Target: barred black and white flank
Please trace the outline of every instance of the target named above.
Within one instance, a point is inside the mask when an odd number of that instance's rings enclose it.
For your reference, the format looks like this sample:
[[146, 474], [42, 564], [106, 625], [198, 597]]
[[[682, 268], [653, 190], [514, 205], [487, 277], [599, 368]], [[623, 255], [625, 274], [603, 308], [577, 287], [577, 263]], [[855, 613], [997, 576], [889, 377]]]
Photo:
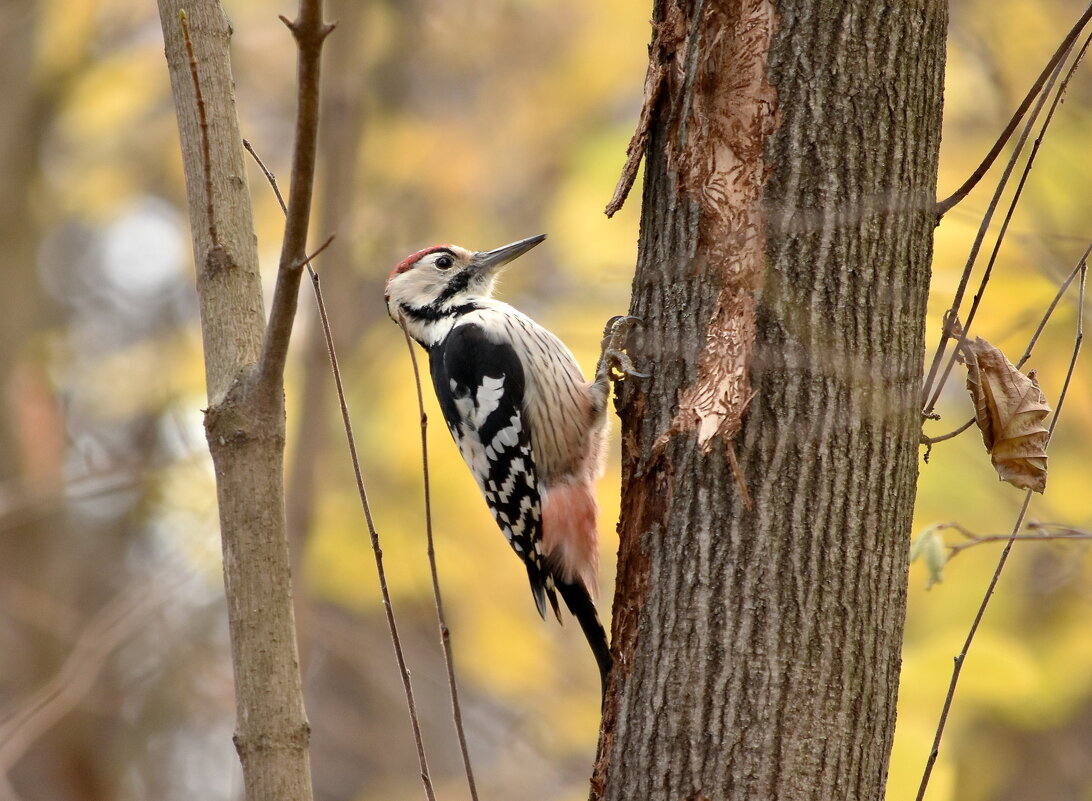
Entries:
[[429, 352], [432, 380], [445, 420], [500, 529], [525, 564], [537, 609], [544, 618], [547, 600], [560, 621], [558, 593], [578, 620], [596, 656], [605, 692], [611, 657], [606, 635], [595, 609], [599, 555], [594, 481], [602, 472], [611, 367], [631, 367], [623, 354], [606, 346], [594, 380], [587, 382], [571, 352], [557, 337], [514, 308], [490, 297], [500, 268], [546, 239], [542, 234], [488, 252], [474, 252], [452, 245], [433, 246], [410, 255], [393, 270], [385, 287], [389, 315]]

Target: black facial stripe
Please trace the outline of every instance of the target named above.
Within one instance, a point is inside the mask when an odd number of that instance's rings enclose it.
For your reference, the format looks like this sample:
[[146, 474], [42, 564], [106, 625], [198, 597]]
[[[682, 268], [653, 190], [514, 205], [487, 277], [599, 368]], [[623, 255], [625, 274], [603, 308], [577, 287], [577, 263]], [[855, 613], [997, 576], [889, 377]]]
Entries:
[[435, 321], [454, 316], [460, 316], [479, 308], [474, 302], [448, 308], [440, 308], [439, 304], [443, 301], [442, 296], [434, 303], [424, 307], [415, 307], [403, 302], [398, 305], [401, 311], [408, 317], [420, 320]]
[[472, 267], [465, 269], [461, 272], [455, 275], [436, 299], [435, 304], [442, 304], [456, 295], [465, 291], [476, 272]]

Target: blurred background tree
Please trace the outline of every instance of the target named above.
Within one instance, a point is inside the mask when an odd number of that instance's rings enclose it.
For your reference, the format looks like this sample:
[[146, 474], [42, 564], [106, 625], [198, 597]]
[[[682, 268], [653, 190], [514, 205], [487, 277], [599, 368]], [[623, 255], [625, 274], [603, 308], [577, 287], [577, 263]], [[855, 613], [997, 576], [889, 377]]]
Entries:
[[[0, 769], [0, 796], [13, 799], [237, 798], [242, 786], [230, 737], [234, 718], [212, 477], [201, 427], [204, 388], [177, 138], [155, 5], [133, 0], [8, 0], [0, 10], [0, 237], [0, 387]], [[326, 12], [341, 25], [328, 44], [316, 241], [336, 231], [336, 244], [320, 261], [353, 409], [440, 796], [465, 797], [434, 625], [423, 542], [416, 409], [402, 335], [382, 314], [382, 282], [402, 255], [439, 240], [486, 248], [546, 230], [548, 243], [507, 273], [502, 294], [571, 343], [585, 367], [592, 365], [603, 318], [626, 309], [637, 241], [636, 203], [608, 222], [603, 216], [639, 109], [650, 13], [643, 3], [519, 0], [339, 1]], [[407, 799], [420, 794], [410, 734], [323, 358], [300, 336], [289, 364], [290, 507], [299, 537], [294, 551], [317, 799]], [[520, 574], [431, 406], [436, 539], [481, 797], [584, 799], [598, 724], [597, 677], [578, 630], [540, 625]], [[1066, 801], [1092, 795], [1092, 568], [1081, 544], [1018, 546], [967, 666], [929, 799]], [[1091, 235], [1090, 77], [1080, 72], [1046, 144], [984, 306], [980, 333], [1017, 356], [1047, 302]], [[959, 184], [987, 148], [1081, 7], [1074, 1], [960, 0], [952, 5], [940, 195]], [[949, 672], [997, 553], [984, 545], [960, 555], [933, 590], [914, 567], [889, 800], [913, 798]], [[294, 3], [227, 2], [235, 30], [233, 57], [243, 131], [270, 167], [286, 180], [294, 97], [294, 51], [276, 14], [293, 15]], [[1010, 526], [1022, 494], [997, 482], [974, 431], [936, 448], [919, 481], [917, 527], [953, 518], [984, 534]], [[1075, 391], [1052, 448], [1050, 486], [1031, 516], [1092, 529], [1086, 494], [1092, 403]], [[947, 215], [937, 234], [928, 343], [934, 341], [989, 187]], [[1032, 361], [1048, 398], [1056, 400], [1073, 335], [1076, 307], [1066, 299]], [[264, 265], [273, 273], [283, 219], [256, 170], [251, 176]], [[602, 484], [604, 597], [610, 598], [618, 484], [616, 455]], [[957, 377], [941, 399], [945, 421], [962, 422], [971, 409]]]

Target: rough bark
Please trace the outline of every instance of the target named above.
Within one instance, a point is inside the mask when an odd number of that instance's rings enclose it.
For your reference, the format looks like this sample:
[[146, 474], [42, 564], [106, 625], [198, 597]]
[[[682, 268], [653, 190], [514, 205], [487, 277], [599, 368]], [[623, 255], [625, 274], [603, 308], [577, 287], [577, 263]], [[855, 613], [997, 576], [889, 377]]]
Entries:
[[908, 537], [914, 498], [925, 304], [931, 254], [947, 11], [942, 0], [735, 2], [656, 0], [653, 57], [661, 59], [664, 84], [652, 96], [639, 256], [631, 312], [646, 321], [629, 348], [651, 380], [625, 382], [619, 400], [623, 442], [621, 540], [613, 625], [615, 663], [591, 797], [615, 800], [881, 799], [893, 731], [905, 604]]
[[[312, 796], [308, 752], [309, 726], [304, 712], [292, 604], [283, 487], [284, 412], [282, 383], [259, 379], [265, 321], [250, 200], [229, 60], [230, 27], [217, 0], [158, 0], [183, 149], [205, 355], [209, 405], [204, 423], [215, 467], [236, 692], [237, 720], [235, 743], [242, 762], [247, 798], [304, 801]], [[205, 161], [202, 125], [180, 15], [184, 8], [193, 46], [207, 125], [208, 157]]]

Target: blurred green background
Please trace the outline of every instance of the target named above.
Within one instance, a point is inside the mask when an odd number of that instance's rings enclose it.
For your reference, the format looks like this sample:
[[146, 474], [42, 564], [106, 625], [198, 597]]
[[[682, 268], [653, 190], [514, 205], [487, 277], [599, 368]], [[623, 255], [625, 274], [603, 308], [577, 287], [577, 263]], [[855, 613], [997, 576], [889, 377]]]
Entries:
[[[149, 0], [6, 0], [0, 10], [0, 404], [0, 799], [239, 799], [243, 789], [231, 740], [234, 718], [213, 480], [202, 432], [203, 370], [179, 150], [157, 12]], [[551, 238], [505, 273], [501, 295], [555, 331], [590, 369], [604, 319], [626, 310], [638, 234], [639, 190], [612, 221], [603, 217], [638, 114], [649, 40], [649, 3], [564, 0], [336, 1], [327, 6], [340, 29], [328, 40], [318, 201], [312, 243], [338, 236], [319, 260], [371, 496], [441, 799], [467, 797], [449, 715], [425, 556], [416, 401], [405, 344], [383, 309], [382, 282], [404, 254], [438, 241], [485, 249], [544, 231]], [[314, 335], [314, 304], [306, 286], [288, 378], [289, 500], [316, 798], [365, 801], [421, 797], [414, 752], [324, 354]], [[540, 623], [520, 569], [465, 471], [427, 388], [437, 548], [470, 742], [482, 798], [585, 799], [599, 714], [597, 670], [577, 627]], [[1017, 546], [968, 661], [930, 792], [929, 801], [1092, 800], [1092, 588], [1087, 547], [1079, 542]], [[1016, 360], [1060, 281], [1092, 238], [1092, 78], [1080, 71], [1049, 135], [1000, 258], [976, 328]], [[940, 196], [971, 172], [1082, 7], [1076, 1], [959, 0], [952, 5]], [[920, 565], [912, 567], [904, 668], [888, 800], [913, 799], [952, 666], [1000, 548], [984, 544], [958, 555], [932, 590]], [[276, 14], [295, 15], [291, 2], [228, 1], [242, 133], [286, 184], [294, 105], [295, 47]], [[1023, 493], [998, 482], [974, 430], [936, 447], [921, 476], [915, 528], [953, 519], [984, 535], [1009, 530]], [[1033, 502], [1030, 518], [1092, 529], [1089, 370], [1081, 365], [1052, 448], [1048, 491]], [[939, 227], [927, 338], [931, 349], [992, 185], [989, 179]], [[1077, 308], [1074, 293], [1064, 299], [1030, 363], [1054, 404], [1073, 343]], [[612, 599], [618, 488], [616, 441], [602, 485], [602, 610]], [[249, 175], [267, 281], [279, 252], [282, 214], [259, 171]], [[938, 434], [971, 416], [962, 376], [955, 372], [942, 397]]]

